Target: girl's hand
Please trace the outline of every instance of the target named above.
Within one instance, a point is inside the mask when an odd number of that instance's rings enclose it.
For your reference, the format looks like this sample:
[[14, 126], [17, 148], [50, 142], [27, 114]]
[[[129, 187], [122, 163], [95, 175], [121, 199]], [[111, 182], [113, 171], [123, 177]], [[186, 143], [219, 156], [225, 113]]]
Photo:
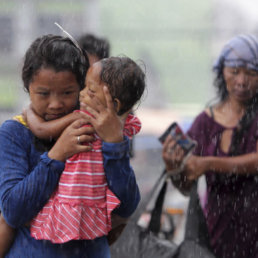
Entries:
[[166, 166], [166, 170], [169, 171], [179, 169], [183, 161], [185, 155], [184, 151], [176, 142], [170, 134], [166, 139], [163, 145], [163, 147], [162, 156]]
[[86, 142], [90, 142], [94, 140], [94, 138], [92, 135], [94, 132], [94, 128], [90, 127], [82, 127], [82, 125], [86, 124], [88, 121], [88, 119], [80, 119], [75, 121], [65, 129], [54, 145], [48, 153], [49, 158], [61, 161], [63, 161], [63, 162], [68, 158], [75, 154], [82, 152], [90, 151], [91, 147], [90, 146], [82, 145], [82, 143]]
[[125, 121], [124, 117], [119, 117], [116, 112], [112, 98], [107, 87], [104, 85], [103, 89], [107, 105], [105, 106], [95, 97], [92, 98], [92, 101], [94, 108], [88, 106], [84, 108], [93, 115], [93, 117], [89, 116], [90, 115], [85, 114], [90, 122], [90, 123], [94, 128], [96, 132], [103, 141], [112, 143], [123, 142], [123, 130]]

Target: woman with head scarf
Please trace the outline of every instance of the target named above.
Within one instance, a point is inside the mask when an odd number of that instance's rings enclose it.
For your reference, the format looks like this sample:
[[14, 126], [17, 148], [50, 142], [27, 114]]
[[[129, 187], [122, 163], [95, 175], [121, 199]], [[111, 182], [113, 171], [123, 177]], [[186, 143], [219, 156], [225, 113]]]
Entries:
[[[189, 190], [192, 185], [201, 175], [205, 175], [207, 187], [202, 205], [203, 212], [207, 226], [211, 249], [217, 257], [233, 257], [237, 258], [248, 257], [258, 257], [258, 127], [258, 39], [251, 35], [239, 35], [230, 40], [224, 47], [213, 68], [216, 76], [214, 82], [217, 92], [218, 102], [205, 110], [197, 116], [188, 132], [189, 136], [197, 142], [194, 152], [184, 163], [183, 172], [178, 176], [172, 176], [173, 183], [183, 191]], [[167, 171], [171, 171], [182, 164], [184, 154], [182, 149], [178, 146], [173, 138], [168, 136], [163, 147], [163, 157]]]

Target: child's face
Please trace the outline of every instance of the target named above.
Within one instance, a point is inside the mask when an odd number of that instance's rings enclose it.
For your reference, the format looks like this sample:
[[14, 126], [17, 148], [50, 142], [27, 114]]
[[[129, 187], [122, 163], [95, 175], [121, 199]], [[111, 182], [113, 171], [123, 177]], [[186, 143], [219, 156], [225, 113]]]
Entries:
[[78, 99], [80, 88], [75, 76], [72, 72], [68, 71], [63, 71], [57, 72], [50, 68], [41, 68], [33, 77], [33, 79], [29, 86], [29, 92], [31, 101], [32, 109], [42, 118], [47, 121], [59, 118], [73, 111], [78, 103]]
[[94, 108], [92, 102], [92, 96], [97, 97], [100, 102], [105, 106], [106, 106], [106, 101], [105, 96], [103, 90], [103, 86], [106, 84], [100, 80], [101, 64], [102, 63], [99, 62], [95, 63], [91, 66], [90, 67], [87, 73], [85, 81], [85, 87], [80, 93], [80, 98], [81, 106], [86, 105]]

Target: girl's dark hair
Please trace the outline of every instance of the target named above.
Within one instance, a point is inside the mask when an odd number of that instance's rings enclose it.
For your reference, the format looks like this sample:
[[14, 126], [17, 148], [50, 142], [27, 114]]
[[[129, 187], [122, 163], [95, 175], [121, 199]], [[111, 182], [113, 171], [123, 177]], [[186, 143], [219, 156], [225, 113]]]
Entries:
[[75, 74], [78, 83], [81, 89], [83, 89], [85, 84], [85, 79], [86, 73], [89, 67], [89, 62], [86, 53], [82, 53], [72, 42], [69, 38], [65, 38], [60, 36], [54, 35], [49, 34], [38, 38], [33, 42], [27, 51], [25, 55], [24, 62], [22, 70], [22, 77], [24, 88], [28, 93], [29, 89], [29, 85], [32, 81], [35, 74], [42, 68], [49, 68], [53, 69], [57, 72], [62, 71], [69, 71]]
[[116, 98], [121, 102], [122, 106], [118, 114], [118, 116], [130, 110], [140, 99], [146, 87], [145, 82], [145, 75], [141, 68], [137, 65], [134, 61], [127, 57], [109, 57], [111, 58], [102, 59], [100, 62], [102, 66], [100, 76], [101, 81], [107, 84], [111, 95], [113, 99]]

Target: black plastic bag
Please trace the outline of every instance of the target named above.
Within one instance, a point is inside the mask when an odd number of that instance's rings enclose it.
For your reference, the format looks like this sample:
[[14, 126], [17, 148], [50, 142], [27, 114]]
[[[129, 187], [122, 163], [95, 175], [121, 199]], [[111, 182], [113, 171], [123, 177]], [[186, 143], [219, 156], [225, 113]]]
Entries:
[[[167, 177], [165, 171], [164, 171], [154, 186], [149, 197], [141, 206], [134, 215], [129, 221], [121, 237], [111, 247], [111, 254], [112, 258], [172, 258], [178, 252], [178, 247], [175, 243], [160, 236], [160, 231], [161, 225], [160, 221], [162, 213], [162, 209], [167, 186], [166, 177]], [[149, 225], [146, 229], [138, 225], [137, 223], [141, 215], [145, 210], [147, 205], [150, 201], [155, 191], [161, 183], [162, 185], [160, 190], [153, 209], [151, 213], [151, 217]]]
[[215, 258], [215, 257], [207, 247], [203, 246], [194, 240], [186, 239], [188, 240], [183, 241], [179, 248], [179, 251], [176, 257], [177, 258]]
[[195, 182], [191, 188], [189, 205], [188, 206], [186, 226], [185, 233], [185, 238], [183, 242], [179, 245], [178, 253], [174, 258], [215, 258], [215, 256], [212, 252], [209, 242], [209, 236], [205, 220], [202, 209], [200, 205], [199, 198], [197, 191], [197, 182]]

